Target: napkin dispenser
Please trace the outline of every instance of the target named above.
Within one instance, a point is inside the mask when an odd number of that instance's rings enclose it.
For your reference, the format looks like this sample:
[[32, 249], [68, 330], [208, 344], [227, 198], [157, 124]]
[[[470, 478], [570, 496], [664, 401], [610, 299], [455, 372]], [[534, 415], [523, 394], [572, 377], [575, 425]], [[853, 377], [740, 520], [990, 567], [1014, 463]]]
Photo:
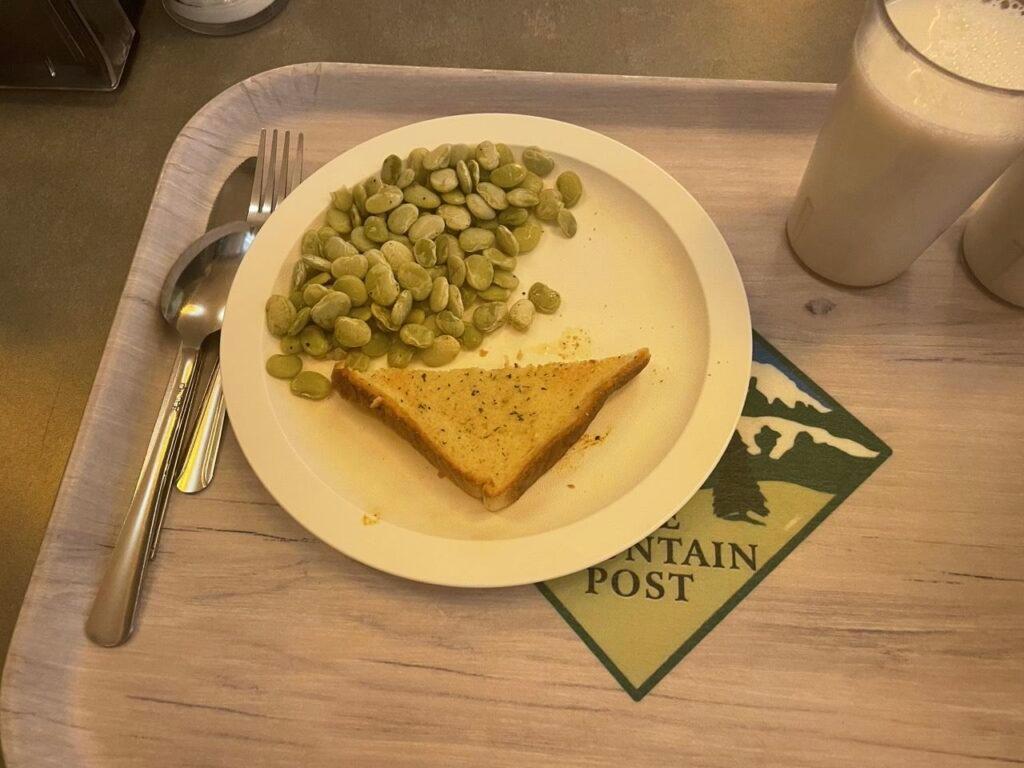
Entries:
[[0, 4], [0, 87], [99, 90], [114, 90], [119, 84], [136, 32], [129, 16], [139, 9], [138, 0], [3, 0]]

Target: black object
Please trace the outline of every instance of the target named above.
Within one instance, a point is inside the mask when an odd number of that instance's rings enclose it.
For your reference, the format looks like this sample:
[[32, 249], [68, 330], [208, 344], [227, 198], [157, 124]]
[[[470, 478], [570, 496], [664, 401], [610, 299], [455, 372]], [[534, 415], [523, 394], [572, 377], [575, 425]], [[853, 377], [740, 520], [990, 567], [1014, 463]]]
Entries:
[[131, 0], [0, 0], [0, 88], [36, 88], [102, 90], [116, 90], [121, 78], [136, 32], [129, 16], [138, 6]]

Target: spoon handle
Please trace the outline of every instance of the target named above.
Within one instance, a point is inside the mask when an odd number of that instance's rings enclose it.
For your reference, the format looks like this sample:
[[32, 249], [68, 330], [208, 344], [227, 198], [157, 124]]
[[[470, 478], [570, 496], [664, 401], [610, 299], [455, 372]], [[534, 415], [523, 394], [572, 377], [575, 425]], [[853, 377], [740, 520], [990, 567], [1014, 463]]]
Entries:
[[177, 480], [177, 487], [180, 492], [192, 494], [204, 490], [212, 480], [216, 465], [225, 419], [225, 406], [218, 350], [213, 356], [215, 367], [203, 401], [202, 407], [197, 418], [190, 445]]
[[95, 643], [108, 647], [120, 645], [132, 635], [145, 568], [155, 531], [167, 501], [167, 486], [172, 479], [176, 456], [180, 452], [188, 404], [191, 400], [201, 359], [199, 349], [181, 345], [168, 391], [171, 396], [165, 398], [130, 506], [126, 515], [85, 626], [87, 636]]

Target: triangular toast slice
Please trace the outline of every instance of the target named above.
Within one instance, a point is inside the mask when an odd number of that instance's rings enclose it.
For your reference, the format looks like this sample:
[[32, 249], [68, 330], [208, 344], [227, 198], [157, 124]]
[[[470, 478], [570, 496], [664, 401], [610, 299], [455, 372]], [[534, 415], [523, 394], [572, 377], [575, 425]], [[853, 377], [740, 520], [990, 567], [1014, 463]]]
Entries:
[[573, 445], [592, 421], [610, 394], [628, 382], [645, 367], [651, 356], [646, 348], [630, 354], [597, 360], [490, 369], [470, 368], [435, 370], [382, 368], [365, 374], [337, 365], [332, 381], [343, 397], [367, 407], [405, 438], [433, 464], [467, 493], [482, 500], [487, 509], [498, 510], [514, 502]]

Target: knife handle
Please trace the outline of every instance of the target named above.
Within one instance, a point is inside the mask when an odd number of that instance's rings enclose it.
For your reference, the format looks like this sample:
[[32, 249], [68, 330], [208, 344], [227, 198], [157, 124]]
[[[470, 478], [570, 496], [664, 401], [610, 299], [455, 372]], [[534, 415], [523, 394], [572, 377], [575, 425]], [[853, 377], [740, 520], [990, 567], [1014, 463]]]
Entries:
[[205, 489], [212, 480], [216, 467], [226, 414], [218, 349], [214, 357], [213, 363], [215, 367], [205, 394], [203, 404], [195, 425], [190, 446], [177, 481], [177, 489], [184, 493], [196, 493]]
[[86, 634], [95, 643], [108, 647], [120, 645], [132, 635], [145, 571], [156, 529], [159, 525], [167, 502], [166, 486], [173, 473], [176, 458], [179, 454], [185, 427], [185, 415], [191, 400], [201, 360], [199, 349], [182, 346], [178, 355], [168, 392], [171, 396], [165, 398], [132, 500], [113, 549], [86, 623]]

